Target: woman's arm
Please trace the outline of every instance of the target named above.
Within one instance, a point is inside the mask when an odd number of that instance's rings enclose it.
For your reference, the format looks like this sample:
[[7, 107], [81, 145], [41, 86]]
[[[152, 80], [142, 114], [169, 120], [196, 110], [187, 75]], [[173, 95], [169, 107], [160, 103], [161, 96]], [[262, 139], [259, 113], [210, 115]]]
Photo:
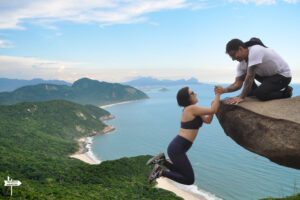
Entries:
[[[214, 114], [209, 114], [211, 115], [205, 115], [201, 116], [202, 119], [204, 123], [209, 124], [210, 124], [213, 119]], [[211, 105], [213, 105], [216, 99], [213, 101], [212, 101]], [[217, 111], [219, 106], [219, 104], [217, 107]]]
[[211, 108], [208, 108], [195, 105], [191, 106], [191, 110], [193, 114], [193, 115], [197, 116], [208, 115], [212, 115], [216, 113], [219, 107], [220, 103], [220, 95], [222, 94], [218, 93], [217, 93], [215, 97], [215, 98], [212, 103]]

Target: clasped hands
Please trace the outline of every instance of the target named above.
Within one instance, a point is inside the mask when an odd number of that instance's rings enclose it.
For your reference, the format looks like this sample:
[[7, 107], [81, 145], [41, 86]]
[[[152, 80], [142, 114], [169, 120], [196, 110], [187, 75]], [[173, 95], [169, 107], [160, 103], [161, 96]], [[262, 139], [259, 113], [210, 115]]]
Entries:
[[[225, 99], [225, 103], [230, 104], [234, 104], [234, 105], [238, 104], [243, 101], [244, 101], [244, 99], [238, 96], [236, 97], [230, 98], [226, 100]], [[226, 92], [226, 89], [221, 86], [215, 86], [214, 91], [216, 95], [217, 93], [222, 94]]]

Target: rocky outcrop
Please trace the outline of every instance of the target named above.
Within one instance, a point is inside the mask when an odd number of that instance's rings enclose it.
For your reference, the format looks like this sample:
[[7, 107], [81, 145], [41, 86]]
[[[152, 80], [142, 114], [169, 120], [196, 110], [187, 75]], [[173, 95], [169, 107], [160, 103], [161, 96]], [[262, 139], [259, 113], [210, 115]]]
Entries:
[[110, 120], [115, 118], [115, 116], [113, 115], [105, 115], [107, 116], [103, 116], [99, 118], [99, 120], [104, 121]]
[[275, 100], [263, 102], [253, 98], [246, 98], [246, 100], [238, 105], [230, 105], [222, 101], [219, 109], [217, 115], [219, 121], [226, 134], [234, 140], [238, 144], [250, 151], [265, 157], [278, 164], [296, 169], [300, 169], [300, 96], [292, 98]]

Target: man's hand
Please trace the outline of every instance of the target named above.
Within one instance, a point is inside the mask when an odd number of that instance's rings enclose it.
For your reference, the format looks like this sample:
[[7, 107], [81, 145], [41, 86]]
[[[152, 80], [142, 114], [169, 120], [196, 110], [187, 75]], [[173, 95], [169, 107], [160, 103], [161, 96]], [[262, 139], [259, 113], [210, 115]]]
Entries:
[[225, 89], [221, 86], [215, 86], [214, 90], [215, 94], [219, 94], [217, 93], [221, 94], [225, 93]]
[[235, 97], [228, 99], [224, 102], [228, 104], [232, 104], [236, 105], [243, 101], [244, 101], [244, 99], [240, 97]]

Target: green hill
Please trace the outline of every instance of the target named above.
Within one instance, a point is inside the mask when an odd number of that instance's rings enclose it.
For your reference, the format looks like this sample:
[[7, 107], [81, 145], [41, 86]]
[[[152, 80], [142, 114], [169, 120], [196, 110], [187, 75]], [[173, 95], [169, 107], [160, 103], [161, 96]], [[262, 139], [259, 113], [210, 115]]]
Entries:
[[[91, 105], [85, 106], [63, 100], [55, 100], [47, 102], [22, 103], [6, 106], [0, 106], [0, 183], [0, 199], [61, 199], [67, 200], [82, 199], [159, 199], [163, 200], [168, 199], [180, 199], [173, 194], [164, 190], [154, 188], [146, 183], [151, 168], [145, 166], [145, 162], [151, 156], [142, 156], [131, 158], [124, 158], [113, 161], [107, 161], [103, 162], [99, 165], [89, 165], [69, 156], [78, 150], [78, 145], [75, 139], [89, 134], [94, 131], [101, 131], [106, 125], [99, 120], [99, 117], [110, 114], [107, 111]], [[7, 176], [21, 181], [22, 185], [18, 187], [14, 187], [14, 196], [10, 198], [10, 187], [4, 187], [3, 181], [7, 179]]]
[[103, 105], [125, 101], [135, 100], [149, 98], [145, 93], [130, 86], [123, 85], [116, 83], [98, 82], [100, 81], [93, 80], [86, 78], [77, 80], [72, 86], [63, 85], [45, 84], [41, 84], [30, 86], [22, 87], [12, 92], [4, 92], [0, 93], [0, 104], [5, 105], [16, 104], [14, 103], [24, 102], [47, 101], [57, 99], [63, 99], [83, 104]]

